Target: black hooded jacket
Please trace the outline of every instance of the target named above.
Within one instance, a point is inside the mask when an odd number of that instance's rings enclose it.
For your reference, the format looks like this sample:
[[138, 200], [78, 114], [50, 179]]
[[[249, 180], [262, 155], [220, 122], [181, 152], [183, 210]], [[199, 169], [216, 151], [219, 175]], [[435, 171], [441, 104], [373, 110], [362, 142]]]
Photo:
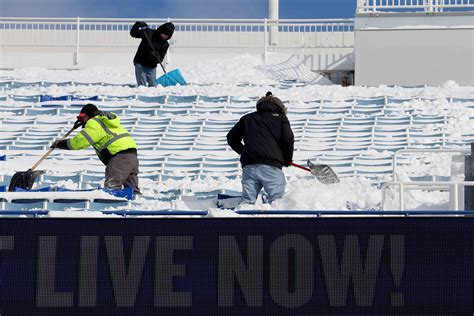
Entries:
[[[163, 40], [160, 35], [162, 33], [168, 35], [169, 39], [172, 37], [175, 28], [171, 21], [162, 25], [156, 30], [149, 28], [145, 22], [137, 21], [130, 30], [130, 35], [135, 38], [142, 38], [133, 61], [135, 65], [136, 63], [146, 67], [155, 68], [159, 63], [163, 61], [169, 47], [168, 40]], [[147, 36], [154, 48], [150, 46], [149, 42], [145, 36]]]
[[267, 100], [257, 102], [257, 111], [243, 116], [235, 126], [231, 129], [227, 135], [227, 141], [231, 148], [239, 154], [242, 166], [254, 164], [264, 164], [282, 168], [282, 166], [288, 166], [292, 160], [294, 147], [294, 136], [289, 122], [284, 110], [276, 104]]

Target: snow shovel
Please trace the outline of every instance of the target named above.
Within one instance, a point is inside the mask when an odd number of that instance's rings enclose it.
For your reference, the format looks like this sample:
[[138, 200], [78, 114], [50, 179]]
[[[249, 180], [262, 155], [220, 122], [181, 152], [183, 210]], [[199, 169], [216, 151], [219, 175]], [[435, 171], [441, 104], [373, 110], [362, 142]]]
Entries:
[[[46, 171], [42, 170], [35, 170], [38, 166], [55, 148], [50, 148], [40, 159], [34, 166], [26, 171], [22, 172], [18, 172], [14, 174], [10, 182], [8, 191], [10, 192], [15, 191], [16, 187], [26, 190], [31, 190], [32, 187], [37, 176], [41, 175]], [[66, 135], [64, 135], [62, 139], [64, 139], [68, 136], [78, 127], [83, 123], [78, 120], [72, 128], [68, 131]]]
[[323, 164], [313, 164], [308, 158], [307, 164], [309, 168], [302, 166], [292, 162], [291, 165], [312, 173], [320, 182], [324, 184], [328, 184], [339, 183], [340, 181], [337, 175], [329, 165]]
[[[169, 72], [167, 72], [161, 62], [159, 63], [164, 73], [165, 74], [156, 79], [156, 84], [160, 84], [164, 87], [170, 86], [174, 86], [178, 84], [181, 85], [187, 85], [187, 83], [184, 78], [179, 69], [175, 69]], [[154, 55], [158, 58], [158, 55], [153, 46], [146, 32], [143, 33], [143, 34], [152, 50]]]
[[187, 84], [179, 69], [175, 69], [167, 73], [164, 67], [161, 62], [160, 64], [165, 74], [156, 79], [156, 83], [161, 85], [164, 87], [170, 86], [174, 86], [178, 84], [181, 85], [187, 85]]

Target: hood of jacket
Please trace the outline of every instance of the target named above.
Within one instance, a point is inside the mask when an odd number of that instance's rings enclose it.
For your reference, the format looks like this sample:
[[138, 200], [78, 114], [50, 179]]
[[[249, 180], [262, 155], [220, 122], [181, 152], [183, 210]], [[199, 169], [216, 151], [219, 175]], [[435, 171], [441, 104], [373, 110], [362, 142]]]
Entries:
[[153, 34], [153, 40], [157, 41], [158, 42], [163, 41], [161, 38], [160, 34], [164, 34], [168, 36], [168, 40], [171, 39], [172, 36], [174, 32], [175, 28], [174, 24], [170, 22], [169, 22], [162, 24]]
[[256, 107], [258, 112], [276, 112], [280, 113], [285, 114], [287, 113], [287, 109], [279, 98], [272, 96], [274, 95], [271, 95], [260, 98], [257, 102]]
[[107, 126], [115, 128], [116, 127], [120, 126], [120, 118], [115, 113], [111, 112], [101, 111], [97, 117], [107, 125]]

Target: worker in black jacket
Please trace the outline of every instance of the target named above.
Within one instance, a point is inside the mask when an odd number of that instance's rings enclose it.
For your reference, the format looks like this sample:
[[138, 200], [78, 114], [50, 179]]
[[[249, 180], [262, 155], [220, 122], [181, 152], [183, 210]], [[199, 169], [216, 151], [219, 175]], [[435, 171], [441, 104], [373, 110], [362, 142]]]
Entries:
[[266, 96], [258, 100], [256, 105], [257, 111], [243, 116], [227, 135], [227, 141], [231, 148], [239, 154], [243, 169], [242, 182], [242, 203], [254, 204], [262, 186], [268, 195], [269, 202], [282, 197], [285, 189], [285, 177], [282, 171], [282, 166], [289, 166], [292, 161], [294, 146], [294, 136], [288, 119], [286, 115], [286, 108], [280, 99], [273, 96], [271, 92], [267, 92]]
[[130, 30], [130, 35], [135, 38], [142, 38], [133, 61], [135, 66], [135, 73], [138, 87], [139, 85], [155, 87], [156, 83], [156, 66], [163, 61], [169, 47], [168, 41], [173, 35], [175, 27], [171, 22], [166, 23], [162, 25], [156, 30], [149, 28], [145, 22], [137, 21]]

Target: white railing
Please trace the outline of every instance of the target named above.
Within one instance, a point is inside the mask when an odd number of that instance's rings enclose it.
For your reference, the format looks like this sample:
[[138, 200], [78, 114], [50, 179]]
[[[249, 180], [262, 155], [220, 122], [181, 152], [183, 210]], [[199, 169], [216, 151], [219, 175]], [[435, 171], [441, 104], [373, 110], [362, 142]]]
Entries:
[[393, 163], [392, 161], [393, 170], [392, 177], [394, 182], [398, 181], [397, 180], [397, 174], [398, 158], [401, 154], [412, 153], [456, 153], [464, 155], [468, 155], [472, 152], [471, 151], [470, 149], [450, 149], [446, 148], [432, 149], [427, 148], [425, 149], [403, 149], [397, 150], [393, 156]]
[[415, 11], [432, 12], [440, 12], [457, 11], [461, 10], [463, 11], [474, 10], [474, 0], [357, 0], [357, 13], [380, 12], [394, 11], [398, 12], [402, 11], [406, 12], [407, 11], [411, 12]]
[[460, 187], [463, 188], [466, 186], [474, 186], [474, 181], [392, 181], [384, 184], [382, 194], [382, 206], [385, 210], [386, 196], [386, 191], [389, 187], [394, 186], [399, 186], [399, 207], [395, 209], [403, 211], [405, 209], [405, 191], [412, 190], [446, 191], [449, 191], [450, 198], [449, 203], [453, 211], [457, 211], [460, 209], [459, 204], [459, 193]]
[[175, 34], [171, 41], [172, 49], [208, 49], [217, 48], [240, 49], [253, 49], [265, 53], [270, 46], [276, 49], [315, 48], [352, 48], [354, 44], [353, 34], [354, 28], [354, 19], [329, 19], [279, 20], [257, 19], [127, 19], [60, 18], [0, 18], [0, 45], [4, 47], [21, 46], [68, 47], [75, 47], [76, 59], [79, 60], [79, 49], [85, 47], [120, 47], [129, 48], [137, 46], [137, 40], [129, 36], [129, 31], [135, 21], [140, 20], [146, 21], [150, 27], [155, 28], [167, 21], [172, 21], [176, 27]]
[[392, 186], [398, 186], [399, 190], [399, 210], [404, 210], [405, 195], [405, 191], [412, 190], [449, 191], [450, 195], [450, 204], [455, 211], [459, 210], [459, 188], [466, 186], [474, 186], [474, 181], [397, 181], [397, 174], [398, 158], [401, 154], [414, 153], [455, 153], [463, 155], [469, 155], [472, 151], [468, 149], [446, 149], [443, 148], [439, 149], [402, 149], [395, 152], [392, 163], [393, 169], [393, 173], [392, 175], [393, 181], [385, 183], [382, 190], [382, 206], [385, 206], [386, 196], [386, 190]]

